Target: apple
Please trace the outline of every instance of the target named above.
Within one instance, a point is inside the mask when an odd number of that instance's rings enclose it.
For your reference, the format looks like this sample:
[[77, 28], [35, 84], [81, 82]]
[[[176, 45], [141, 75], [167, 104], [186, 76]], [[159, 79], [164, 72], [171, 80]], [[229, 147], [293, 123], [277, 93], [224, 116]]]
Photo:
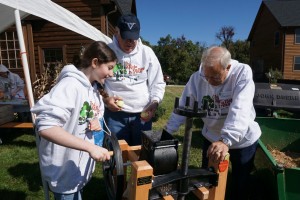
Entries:
[[149, 117], [149, 113], [144, 111], [144, 112], [141, 113], [141, 118], [143, 119], [147, 119]]
[[122, 108], [124, 105], [124, 101], [122, 100], [117, 100], [116, 103], [118, 107]]

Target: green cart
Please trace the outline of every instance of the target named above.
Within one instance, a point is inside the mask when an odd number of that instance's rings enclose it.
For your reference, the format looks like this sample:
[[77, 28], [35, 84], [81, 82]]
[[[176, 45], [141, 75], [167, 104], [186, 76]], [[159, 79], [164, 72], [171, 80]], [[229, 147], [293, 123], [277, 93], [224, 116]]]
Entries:
[[253, 173], [254, 180], [253, 182], [254, 186], [253, 193], [258, 197], [254, 199], [280, 200], [300, 200], [300, 168], [297, 167], [293, 168], [289, 168], [283, 167], [283, 165], [277, 162], [269, 149], [275, 149], [285, 153], [287, 151], [300, 153], [300, 119], [267, 117], [257, 117], [256, 120], [259, 123], [262, 130], [262, 135], [259, 141], [259, 144], [256, 155], [255, 162], [256, 169]]

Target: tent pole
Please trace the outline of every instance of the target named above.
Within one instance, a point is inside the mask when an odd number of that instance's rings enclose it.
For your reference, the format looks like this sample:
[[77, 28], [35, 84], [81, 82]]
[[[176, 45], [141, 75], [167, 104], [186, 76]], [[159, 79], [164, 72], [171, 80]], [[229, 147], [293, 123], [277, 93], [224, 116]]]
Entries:
[[[34, 104], [34, 101], [31, 82], [29, 71], [28, 63], [27, 58], [27, 54], [25, 46], [23, 33], [21, 23], [20, 14], [18, 9], [16, 9], [14, 13], [15, 13], [15, 16], [16, 26], [19, 42], [20, 50], [20, 54], [22, 62], [24, 75], [25, 79], [26, 86], [28, 94], [28, 98], [30, 107], [31, 109]], [[41, 173], [42, 184], [43, 186], [45, 200], [49, 200], [50, 199], [48, 186]], [[35, 130], [34, 130], [36, 137], [36, 142], [38, 154], [39, 156], [39, 151], [38, 151], [40, 139], [38, 135]], [[35, 123], [35, 117], [32, 113], [32, 121], [34, 125]]]
[[20, 17], [19, 10], [15, 10], [15, 16], [17, 32], [19, 40], [20, 51], [21, 61], [22, 59], [23, 70], [25, 78], [26, 88], [28, 93], [28, 97], [30, 108], [34, 105], [34, 101], [31, 82], [29, 71], [28, 63], [27, 58], [27, 54], [25, 46], [21, 23]]

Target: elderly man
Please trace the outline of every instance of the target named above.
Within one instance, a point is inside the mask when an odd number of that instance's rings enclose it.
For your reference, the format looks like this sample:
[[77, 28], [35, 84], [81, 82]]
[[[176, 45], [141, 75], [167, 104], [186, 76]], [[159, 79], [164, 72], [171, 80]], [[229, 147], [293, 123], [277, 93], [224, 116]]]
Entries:
[[[231, 54], [226, 48], [214, 46], [207, 49], [203, 54], [199, 71], [195, 72], [190, 78], [183, 92], [179, 102], [180, 106], [184, 106], [187, 95], [192, 99], [198, 102], [201, 107], [207, 109], [207, 114], [202, 119], [204, 123], [202, 133], [204, 140], [202, 158], [202, 167], [207, 168], [209, 158], [216, 162], [223, 160], [228, 152], [230, 153], [230, 160], [232, 165], [233, 195], [231, 199], [236, 200], [247, 199], [246, 196], [250, 173], [254, 164], [254, 158], [258, 142], [261, 132], [259, 125], [254, 120], [256, 116], [253, 104], [253, 99], [255, 90], [255, 86], [253, 81], [251, 68], [247, 65], [231, 59]], [[185, 117], [172, 113], [170, 118], [165, 127], [168, 132], [173, 133], [178, 130], [179, 126], [185, 122]]]

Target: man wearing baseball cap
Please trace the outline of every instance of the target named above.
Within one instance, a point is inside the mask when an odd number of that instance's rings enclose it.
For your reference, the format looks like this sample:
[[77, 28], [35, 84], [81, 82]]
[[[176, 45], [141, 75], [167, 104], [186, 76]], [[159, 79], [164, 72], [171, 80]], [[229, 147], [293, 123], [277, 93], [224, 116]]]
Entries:
[[[110, 132], [116, 134], [117, 138], [126, 140], [129, 145], [141, 145], [141, 132], [147, 130], [152, 130], [152, 119], [159, 104], [162, 100], [164, 95], [166, 85], [164, 81], [161, 66], [157, 57], [151, 48], [143, 44], [140, 38], [140, 23], [137, 17], [132, 14], [127, 14], [122, 16], [118, 19], [113, 38], [113, 42], [109, 45], [115, 52], [118, 58], [118, 63], [114, 69], [114, 76], [106, 79], [105, 84], [105, 89], [108, 94], [104, 99], [106, 106], [104, 117], [108, 128]], [[117, 102], [121, 100], [125, 101], [122, 107], [118, 106]]]
[[127, 39], [134, 40], [138, 40], [140, 36], [140, 23], [137, 17], [131, 14], [129, 15], [124, 15], [120, 17], [118, 21], [117, 26], [118, 27], [120, 32], [121, 38], [125, 40]]

